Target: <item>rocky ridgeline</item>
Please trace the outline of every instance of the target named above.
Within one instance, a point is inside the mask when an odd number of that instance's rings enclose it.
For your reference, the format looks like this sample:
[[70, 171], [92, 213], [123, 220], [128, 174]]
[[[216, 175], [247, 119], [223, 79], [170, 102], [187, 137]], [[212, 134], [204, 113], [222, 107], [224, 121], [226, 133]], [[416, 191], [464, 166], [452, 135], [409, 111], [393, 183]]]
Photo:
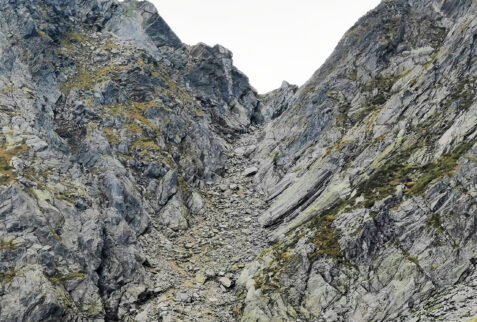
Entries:
[[0, 321], [435, 321], [466, 321], [477, 314], [477, 216], [477, 57], [477, 3], [472, 0], [385, 0], [348, 31], [326, 63], [300, 88], [284, 82], [279, 89], [259, 96], [232, 62], [232, 53], [221, 46], [184, 45], [149, 2], [102, 0], [70, 0], [20, 1], [0, 0]]

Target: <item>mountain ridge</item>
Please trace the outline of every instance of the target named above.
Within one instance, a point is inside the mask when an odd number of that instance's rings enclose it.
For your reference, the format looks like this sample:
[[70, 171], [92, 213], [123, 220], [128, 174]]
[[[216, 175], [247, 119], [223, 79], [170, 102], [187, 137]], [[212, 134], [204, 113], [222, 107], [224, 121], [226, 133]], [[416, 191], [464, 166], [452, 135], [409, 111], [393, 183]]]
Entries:
[[[271, 227], [270, 238], [277, 243], [242, 275], [241, 282], [246, 292], [245, 320], [311, 318], [327, 320], [411, 320], [420, 314], [422, 318], [458, 319], [444, 310], [412, 312], [412, 305], [432, 293], [423, 281], [430, 279], [430, 289], [438, 290], [451, 280], [471, 280], [473, 256], [467, 242], [453, 250], [446, 242], [439, 246], [434, 245], [443, 233], [450, 239], [473, 239], [472, 231], [456, 231], [456, 226], [474, 221], [473, 163], [465, 161], [475, 153], [474, 87], [472, 77], [476, 67], [450, 53], [460, 50], [463, 57], [472, 57], [474, 53], [472, 28], [474, 2], [398, 1], [383, 1], [377, 8], [361, 19], [344, 37], [331, 57], [297, 93], [290, 101], [288, 110], [265, 127], [259, 159], [264, 160], [257, 181], [273, 199], [267, 212], [261, 216], [261, 223]], [[467, 310], [471, 317], [473, 303], [458, 303], [448, 310]], [[448, 271], [455, 264], [466, 272], [461, 276], [454, 276]], [[454, 258], [452, 264], [440, 257], [439, 250]], [[394, 272], [396, 278], [389, 279], [386, 271]], [[447, 180], [455, 182], [445, 190]], [[417, 275], [409, 277], [415, 266]], [[459, 47], [462, 42], [471, 45]]]

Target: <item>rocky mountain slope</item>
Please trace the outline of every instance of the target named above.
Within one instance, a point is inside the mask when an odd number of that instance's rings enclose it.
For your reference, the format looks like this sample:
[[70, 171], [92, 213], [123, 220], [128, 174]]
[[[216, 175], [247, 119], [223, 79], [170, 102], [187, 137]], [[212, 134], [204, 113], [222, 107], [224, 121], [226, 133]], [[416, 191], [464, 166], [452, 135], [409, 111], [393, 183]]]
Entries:
[[352, 321], [427, 320], [460, 321], [477, 314], [476, 291], [471, 285], [476, 276], [477, 155], [476, 52], [477, 26], [476, 1], [384, 1], [349, 30], [326, 63], [288, 102], [288, 109], [278, 118], [268, 124], [260, 141], [257, 158], [263, 161], [256, 182], [261, 184], [272, 205], [261, 217], [261, 223], [270, 230], [269, 237], [274, 243], [259, 259], [246, 268], [240, 280], [245, 303], [244, 320], [292, 320], [296, 318], [330, 321]]
[[246, 77], [233, 67], [231, 53], [221, 46], [209, 47], [201, 44], [191, 47], [184, 45], [159, 16], [153, 6], [147, 2], [87, 1], [33, 1], [1, 1], [0, 26], [1, 61], [0, 65], [1, 139], [1, 167], [0, 314], [2, 321], [22, 320], [125, 319], [133, 308], [155, 295], [148, 259], [138, 243], [138, 238], [150, 230], [153, 222], [162, 225], [157, 234], [168, 236], [188, 228], [190, 217], [202, 211], [205, 202], [195, 191], [210, 181], [215, 181], [225, 173], [225, 152], [235, 137], [260, 120], [258, 95], [249, 85]]
[[231, 53], [225, 47], [183, 44], [148, 2], [105, 0], [69, 0], [22, 1], [0, 0], [0, 321], [116, 320], [129, 321], [185, 320], [208, 321], [430, 321], [465, 321], [477, 314], [476, 266], [477, 262], [477, 129], [476, 76], [477, 3], [472, 0], [385, 0], [349, 30], [327, 62], [300, 88], [284, 82], [279, 90], [259, 96], [242, 73], [233, 66]]

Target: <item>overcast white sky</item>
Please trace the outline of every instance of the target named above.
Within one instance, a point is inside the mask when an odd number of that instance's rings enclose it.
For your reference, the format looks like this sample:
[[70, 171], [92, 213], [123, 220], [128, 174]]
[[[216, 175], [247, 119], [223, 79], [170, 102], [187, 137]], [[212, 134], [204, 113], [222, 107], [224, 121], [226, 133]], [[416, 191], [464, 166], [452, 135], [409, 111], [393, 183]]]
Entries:
[[248, 76], [252, 85], [262, 94], [280, 86], [283, 79], [300, 86], [323, 64], [345, 32], [364, 14], [378, 5], [381, 0], [233, 0], [152, 0], [161, 15], [184, 43], [192, 45], [201, 42], [211, 45], [220, 44], [233, 51], [235, 65]]

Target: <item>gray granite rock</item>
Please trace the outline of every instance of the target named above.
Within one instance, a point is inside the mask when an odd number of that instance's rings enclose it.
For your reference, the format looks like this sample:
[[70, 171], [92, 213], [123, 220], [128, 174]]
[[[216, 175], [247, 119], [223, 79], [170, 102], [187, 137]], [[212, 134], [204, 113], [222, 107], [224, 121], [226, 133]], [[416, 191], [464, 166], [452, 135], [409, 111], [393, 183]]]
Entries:
[[[245, 306], [242, 321], [272, 320], [367, 321], [468, 320], [477, 314], [477, 309], [466, 310], [458, 303], [441, 304], [447, 299], [469, 289], [475, 269], [475, 234], [467, 228], [475, 221], [475, 184], [477, 169], [475, 161], [477, 129], [474, 80], [477, 64], [464, 62], [475, 55], [474, 47], [466, 47], [457, 55], [450, 54], [463, 43], [472, 43], [472, 35], [476, 28], [475, 17], [476, 3], [471, 1], [432, 3], [421, 1], [399, 1], [384, 1], [347, 32], [331, 56], [312, 78], [285, 101], [286, 108], [282, 114], [268, 123], [259, 139], [256, 160], [261, 162], [255, 181], [266, 193], [271, 206], [261, 215], [261, 223], [270, 228], [269, 239], [273, 245], [242, 272], [239, 284], [244, 296]], [[281, 89], [269, 95], [269, 101], [277, 100]]]
[[[134, 311], [155, 293], [146, 259], [138, 245], [138, 238], [157, 225], [162, 225], [161, 236], [169, 229], [178, 231], [188, 227], [189, 210], [194, 215], [204, 214], [205, 202], [196, 192], [205, 181], [216, 181], [223, 172], [225, 151], [229, 149], [229, 138], [248, 131], [249, 124], [260, 122], [259, 97], [246, 78], [233, 66], [231, 53], [222, 47], [200, 46], [200, 53], [183, 44], [159, 15], [153, 5], [147, 2], [103, 0], [81, 1], [48, 0], [39, 2], [29, 0], [20, 2], [2, 1], [0, 5], [0, 114], [2, 169], [0, 176], [0, 321], [81, 320], [126, 320], [142, 313]], [[212, 81], [207, 89], [198, 80]]]
[[475, 1], [384, 1], [349, 30], [324, 65], [300, 88], [284, 82], [278, 90], [259, 96], [242, 73], [233, 65], [232, 52], [219, 45], [184, 45], [150, 3], [142, 1], [81, 0], [0, 1], [0, 321], [208, 320], [277, 321], [370, 321], [467, 320], [476, 315], [475, 291], [477, 187], [477, 126], [475, 36], [477, 25]]

